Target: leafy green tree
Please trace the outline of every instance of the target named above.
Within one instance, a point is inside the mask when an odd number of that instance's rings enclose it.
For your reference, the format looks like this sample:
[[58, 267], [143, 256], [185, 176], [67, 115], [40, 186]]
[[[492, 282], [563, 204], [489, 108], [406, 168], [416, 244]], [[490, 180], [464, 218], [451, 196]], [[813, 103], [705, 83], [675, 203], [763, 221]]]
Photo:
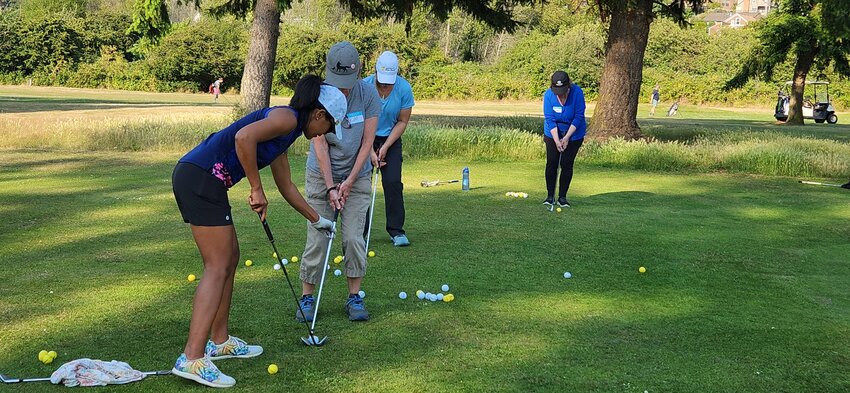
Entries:
[[805, 80], [813, 68], [823, 70], [831, 65], [838, 75], [850, 76], [850, 64], [847, 59], [850, 54], [850, 2], [843, 0], [786, 0], [781, 5], [780, 9], [767, 17], [757, 25], [759, 43], [749, 55], [740, 71], [725, 84], [727, 89], [743, 86], [750, 78], [759, 76], [766, 80], [771, 80], [776, 68], [790, 58], [794, 61], [793, 80], [787, 124], [803, 124], [802, 109]]

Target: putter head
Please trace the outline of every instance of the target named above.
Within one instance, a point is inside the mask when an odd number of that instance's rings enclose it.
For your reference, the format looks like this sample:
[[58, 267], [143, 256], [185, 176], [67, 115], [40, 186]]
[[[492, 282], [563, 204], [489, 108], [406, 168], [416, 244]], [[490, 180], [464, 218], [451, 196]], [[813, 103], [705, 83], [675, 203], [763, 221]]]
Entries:
[[301, 341], [307, 346], [316, 346], [316, 347], [324, 345], [328, 337], [326, 336], [320, 339], [318, 336], [312, 335], [314, 336], [302, 337], [301, 336]]
[[0, 381], [3, 381], [1, 382], [9, 384], [12, 383], [17, 383], [21, 381], [21, 379], [15, 378], [10, 378], [2, 374], [0, 374]]

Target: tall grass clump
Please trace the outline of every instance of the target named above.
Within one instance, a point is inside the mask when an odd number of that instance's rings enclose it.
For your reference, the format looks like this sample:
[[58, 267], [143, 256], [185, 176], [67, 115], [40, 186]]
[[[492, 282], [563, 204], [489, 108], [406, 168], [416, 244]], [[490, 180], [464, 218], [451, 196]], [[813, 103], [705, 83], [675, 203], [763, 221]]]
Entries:
[[[720, 171], [778, 176], [796, 176], [838, 178], [850, 176], [850, 143], [808, 136], [793, 136], [783, 132], [716, 130], [689, 134], [682, 140], [660, 141], [655, 139], [632, 141], [617, 139], [598, 141], [588, 139], [579, 154], [578, 164], [651, 171], [708, 172]], [[212, 133], [226, 126], [231, 118], [226, 114], [212, 115], [201, 113], [183, 113], [156, 117], [93, 120], [82, 118], [55, 122], [0, 118], [0, 148], [25, 148], [108, 151], [152, 151], [185, 152]], [[413, 121], [403, 136], [404, 154], [409, 159], [444, 159], [506, 161], [545, 160], [545, 149], [539, 129], [540, 119], [519, 117], [507, 118], [475, 118], [423, 116], [423, 121]], [[300, 137], [290, 148], [289, 156], [305, 156], [309, 149], [309, 141]]]

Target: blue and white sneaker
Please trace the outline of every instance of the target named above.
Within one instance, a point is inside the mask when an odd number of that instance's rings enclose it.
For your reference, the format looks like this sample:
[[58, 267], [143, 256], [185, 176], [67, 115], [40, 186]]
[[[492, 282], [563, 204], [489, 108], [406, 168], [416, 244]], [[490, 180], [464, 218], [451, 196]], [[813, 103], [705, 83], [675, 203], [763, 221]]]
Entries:
[[178, 358], [172, 370], [173, 374], [183, 378], [191, 380], [210, 387], [220, 388], [233, 387], [236, 383], [235, 379], [222, 373], [212, 362], [207, 356], [194, 360], [189, 360], [185, 354], [181, 354]]
[[344, 308], [348, 315], [350, 321], [368, 321], [369, 317], [369, 314], [365, 307], [365, 303], [362, 297], [358, 294], [350, 294]]
[[256, 345], [248, 345], [245, 341], [233, 336], [229, 336], [228, 340], [217, 346], [212, 340], [208, 340], [205, 349], [205, 355], [211, 359], [209, 360], [216, 360], [234, 358], [252, 358], [258, 356], [263, 353], [263, 347]]
[[395, 247], [402, 247], [409, 246], [410, 242], [408, 238], [407, 238], [405, 234], [401, 234], [393, 237], [391, 239]]
[[[296, 309], [296, 313], [295, 318], [297, 322], [302, 323], [306, 321], [311, 323], [315, 315], [314, 305], [315, 299], [313, 295], [303, 295], [299, 302], [300, 306], [300, 309]], [[302, 309], [306, 316], [301, 314]]]

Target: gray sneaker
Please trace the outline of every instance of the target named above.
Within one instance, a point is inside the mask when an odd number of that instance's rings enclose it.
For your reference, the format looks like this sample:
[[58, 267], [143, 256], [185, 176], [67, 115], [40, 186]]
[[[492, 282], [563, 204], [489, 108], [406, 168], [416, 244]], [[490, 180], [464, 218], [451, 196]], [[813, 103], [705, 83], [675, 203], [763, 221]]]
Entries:
[[363, 299], [357, 294], [349, 295], [349, 297], [344, 308], [348, 315], [350, 321], [368, 321], [369, 317], [369, 314], [365, 307], [365, 303]]

